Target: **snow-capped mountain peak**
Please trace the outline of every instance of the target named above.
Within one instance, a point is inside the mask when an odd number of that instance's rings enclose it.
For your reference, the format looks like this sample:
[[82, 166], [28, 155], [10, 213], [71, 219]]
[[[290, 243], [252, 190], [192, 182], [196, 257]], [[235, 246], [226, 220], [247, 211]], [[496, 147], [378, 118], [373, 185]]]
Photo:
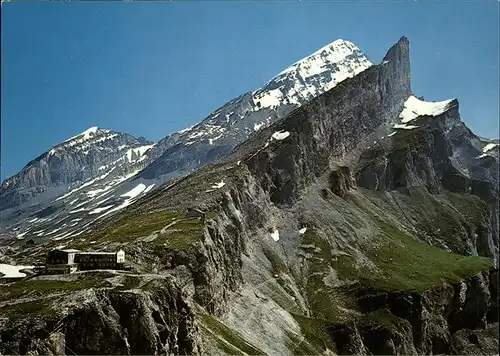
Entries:
[[360, 49], [350, 42], [343, 40], [336, 40], [288, 67], [268, 82], [260, 89], [253, 93], [254, 103], [260, 108], [274, 108], [281, 105], [283, 101], [293, 104], [299, 105], [332, 88], [340, 82], [357, 74], [373, 65]]
[[[74, 136], [76, 137], [83, 136], [86, 138], [91, 138], [89, 137], [96, 133], [99, 129], [97, 126], [93, 126], [95, 127], [91, 127], [86, 130], [78, 135]], [[104, 131], [108, 131], [110, 130], [106, 130]], [[71, 140], [71, 139], [72, 138], [68, 139]], [[102, 128], [101, 130], [103, 130]]]
[[191, 170], [231, 151], [233, 147], [248, 138], [252, 133], [265, 127], [288, 114], [294, 109], [308, 102], [315, 97], [331, 89], [341, 82], [356, 75], [372, 66], [366, 55], [351, 42], [340, 39], [330, 43], [288, 67], [258, 89], [244, 94], [230, 101], [215, 111], [200, 123], [172, 134], [161, 140], [151, 153], [153, 163], [141, 174], [142, 178], [155, 179], [175, 171]]
[[99, 142], [103, 142], [111, 139], [117, 136], [118, 134], [109, 130], [96, 127], [91, 127], [83, 132], [68, 139], [54, 146], [49, 152], [49, 154], [54, 154], [59, 149], [65, 149], [71, 147], [79, 148], [83, 149], [87, 148], [91, 145]]
[[21, 204], [36, 197], [41, 194], [54, 196], [62, 189], [79, 185], [92, 180], [111, 170], [116, 168], [113, 174], [121, 176], [144, 166], [146, 162], [145, 153], [153, 147], [152, 143], [144, 140], [139, 140], [130, 135], [96, 127], [91, 127], [83, 132], [55, 145], [49, 150], [27, 164], [19, 173], [3, 182], [0, 192], [2, 199], [0, 206], [1, 210]]
[[279, 73], [275, 78], [281, 75], [295, 70], [302, 65], [306, 65], [318, 60], [318, 58], [323, 58], [322, 62], [338, 62], [343, 59], [348, 55], [352, 54], [356, 51], [360, 51], [358, 47], [351, 42], [339, 39], [328, 44], [306, 57], [305, 57], [294, 63]]
[[92, 136], [96, 134], [99, 130], [104, 131], [110, 131], [108, 130], [100, 129], [96, 126], [89, 128], [83, 132], [80, 133], [74, 136], [73, 136], [66, 140], [61, 142], [60, 144], [62, 144], [66, 142], [70, 142], [71, 141], [79, 138], [88, 139]]

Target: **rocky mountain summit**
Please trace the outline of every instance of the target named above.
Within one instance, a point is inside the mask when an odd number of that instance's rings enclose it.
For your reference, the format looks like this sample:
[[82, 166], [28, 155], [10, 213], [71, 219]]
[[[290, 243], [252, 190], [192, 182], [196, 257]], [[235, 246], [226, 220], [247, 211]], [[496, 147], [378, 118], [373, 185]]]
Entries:
[[246, 93], [232, 100], [214, 112], [197, 125], [168, 136], [159, 142], [152, 154], [157, 159], [142, 172], [137, 178], [165, 180], [193, 170], [227, 154], [238, 144], [247, 139], [252, 133], [256, 132], [288, 114], [294, 109], [306, 103], [315, 97], [329, 90], [344, 80], [354, 76], [372, 65], [364, 53], [351, 42], [342, 40], [337, 40], [292, 65], [284, 70], [256, 91]]
[[[20, 241], [2, 250], [2, 259], [26, 265], [42, 260], [46, 252], [62, 243], [68, 248], [108, 251], [124, 250], [132, 271], [84, 271], [66, 275], [34, 277], [0, 287], [0, 353], [67, 354], [206, 354], [287, 355], [498, 354], [498, 142], [475, 136], [460, 119], [458, 99], [430, 103], [411, 93], [409, 43], [404, 37], [390, 49], [380, 64], [369, 67], [259, 130], [219, 160], [150, 191], [112, 214], [103, 217], [81, 235], [27, 245]], [[185, 214], [186, 209], [195, 207], [205, 213], [203, 220]]]
[[2, 184], [0, 192], [0, 210], [4, 210], [19, 206], [43, 194], [54, 198], [66, 190], [71, 190], [72, 186], [78, 186], [89, 180], [104, 174], [108, 175], [113, 171], [118, 171], [113, 174], [129, 172], [140, 167], [140, 163], [146, 158], [145, 153], [154, 146], [151, 142], [137, 139], [130, 135], [99, 128], [93, 127], [67, 140], [56, 145], [50, 150], [30, 162], [17, 174], [5, 180]]

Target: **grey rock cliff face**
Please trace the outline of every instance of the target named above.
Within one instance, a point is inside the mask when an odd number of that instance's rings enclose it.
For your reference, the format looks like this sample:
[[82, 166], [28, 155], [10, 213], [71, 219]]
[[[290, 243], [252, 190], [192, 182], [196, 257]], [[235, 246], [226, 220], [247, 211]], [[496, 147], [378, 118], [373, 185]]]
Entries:
[[[385, 61], [389, 61], [393, 67], [391, 72], [382, 84], [392, 88], [390, 89], [393, 93], [395, 102], [398, 103], [404, 101], [408, 98], [408, 93], [411, 93], [411, 79], [409, 53], [409, 42], [406, 37], [402, 37], [395, 46], [392, 47], [387, 53], [382, 63]], [[390, 90], [386, 88], [387, 91]]]
[[[44, 307], [44, 312], [51, 313], [43, 319], [35, 318], [8, 322], [2, 325], [0, 333], [0, 351], [10, 354], [25, 354], [29, 352], [49, 355], [72, 354], [130, 354], [134, 355], [169, 354], [180, 354], [199, 355], [201, 341], [197, 335], [198, 331], [194, 319], [194, 312], [185, 301], [180, 290], [168, 279], [152, 282], [150, 292], [134, 291], [85, 290], [58, 300], [58, 305], [50, 304], [50, 300], [42, 302], [47, 304], [38, 308], [37, 313]], [[6, 308], [5, 313], [16, 313], [16, 304]], [[30, 339], [26, 339], [30, 335], [35, 335]]]

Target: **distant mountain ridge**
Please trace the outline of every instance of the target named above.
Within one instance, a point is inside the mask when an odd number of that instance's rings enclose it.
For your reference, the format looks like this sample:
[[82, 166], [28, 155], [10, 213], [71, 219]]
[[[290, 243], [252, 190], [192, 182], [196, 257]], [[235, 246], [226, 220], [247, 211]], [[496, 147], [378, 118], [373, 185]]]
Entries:
[[54, 146], [49, 150], [30, 162], [17, 174], [5, 180], [0, 189], [0, 210], [13, 208], [44, 194], [50, 199], [59, 195], [66, 190], [107, 173], [109, 175], [113, 169], [115, 175], [121, 173], [127, 173], [146, 163], [144, 154], [155, 145], [151, 142], [137, 139], [130, 135], [96, 127], [91, 128]]

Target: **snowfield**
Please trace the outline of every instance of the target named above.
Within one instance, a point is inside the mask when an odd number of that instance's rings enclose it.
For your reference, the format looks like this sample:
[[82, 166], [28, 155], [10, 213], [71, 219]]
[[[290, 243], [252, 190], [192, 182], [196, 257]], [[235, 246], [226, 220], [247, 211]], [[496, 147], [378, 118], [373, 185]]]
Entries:
[[6, 264], [0, 264], [0, 275], [2, 275], [3, 274], [5, 278], [11, 278], [26, 277], [26, 273], [19, 272], [24, 269], [32, 269], [36, 266], [18, 266]]
[[279, 140], [283, 140], [289, 137], [290, 133], [287, 131], [278, 131], [274, 133], [273, 132], [272, 139]]
[[274, 241], [279, 241], [280, 235], [278, 230], [276, 229], [275, 228], [274, 232], [271, 233], [271, 236]]
[[[412, 125], [398, 124], [394, 124], [393, 128], [398, 129], [414, 129], [420, 127], [418, 126]], [[391, 135], [393, 134], [389, 135], [389, 138]]]
[[406, 123], [413, 120], [419, 116], [437, 116], [442, 114], [448, 110], [453, 99], [437, 102], [429, 102], [423, 101], [414, 96], [410, 96], [406, 101], [404, 105], [404, 108], [400, 115], [401, 121], [402, 123]]
[[125, 197], [134, 198], [140, 194], [146, 189], [146, 184], [145, 186], [142, 182], [135, 187], [129, 191], [121, 195], [121, 197]]
[[215, 183], [214, 186], [213, 184], [211, 188], [215, 189], [219, 189], [223, 187], [223, 185], [224, 187], [226, 183], [222, 181], [218, 183]]

